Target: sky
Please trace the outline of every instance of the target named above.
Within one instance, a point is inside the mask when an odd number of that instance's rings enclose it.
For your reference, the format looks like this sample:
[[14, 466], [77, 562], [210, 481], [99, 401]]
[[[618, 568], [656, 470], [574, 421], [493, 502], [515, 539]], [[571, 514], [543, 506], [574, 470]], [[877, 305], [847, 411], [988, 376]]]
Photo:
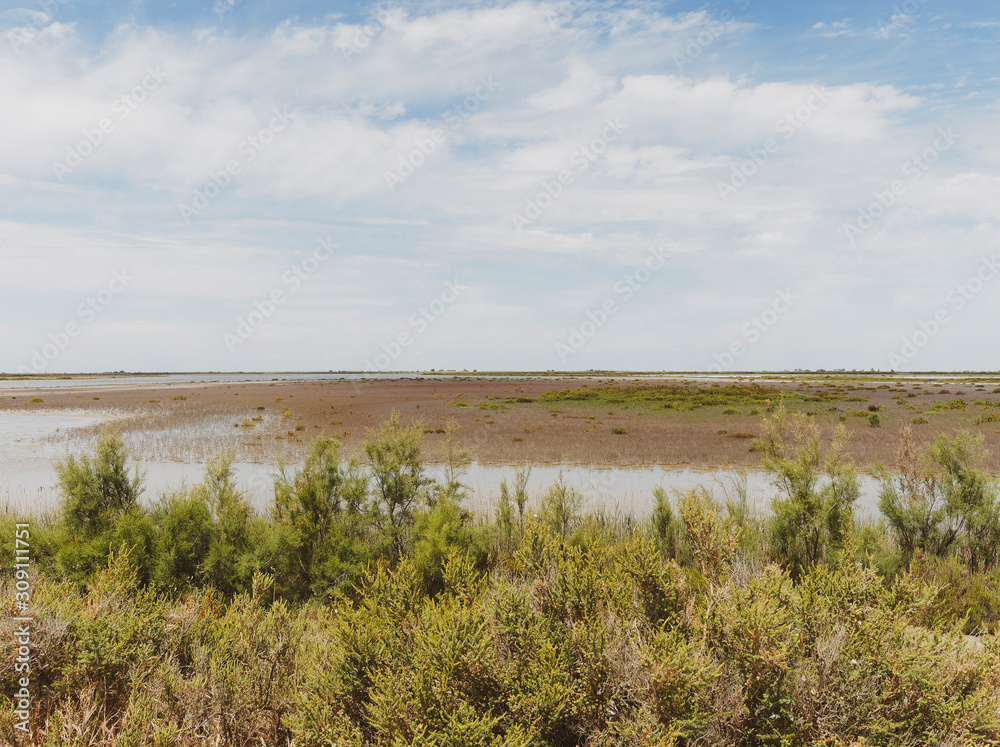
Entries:
[[173, 3], [21, 0], [0, 5], [0, 371], [50, 373], [101, 371], [671, 370], [706, 371], [824, 369], [965, 371], [1000, 369], [997, 321], [1000, 317], [1000, 12], [994, 2], [918, 0], [821, 4], [743, 0], [712, 2], [424, 2], [411, 4], [225, 0]]

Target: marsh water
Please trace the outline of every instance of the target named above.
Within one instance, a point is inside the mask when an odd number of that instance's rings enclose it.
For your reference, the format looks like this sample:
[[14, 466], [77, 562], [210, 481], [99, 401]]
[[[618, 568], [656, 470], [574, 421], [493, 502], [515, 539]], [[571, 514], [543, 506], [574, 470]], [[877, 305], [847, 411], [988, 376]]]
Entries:
[[[719, 498], [734, 497], [743, 489], [752, 505], [764, 510], [776, 492], [767, 475], [760, 471], [674, 469], [657, 466], [608, 468], [582, 465], [532, 465], [528, 486], [529, 495], [536, 498], [561, 476], [569, 486], [583, 493], [586, 509], [642, 518], [651, 512], [654, 489], [661, 486], [670, 491], [684, 491], [701, 485]], [[5, 413], [0, 413], [0, 503], [22, 513], [47, 511], [57, 506], [59, 499], [54, 462], [72, 453], [80, 453], [89, 441], [80, 437], [78, 429], [97, 424], [104, 418], [92, 413]], [[145, 501], [152, 502], [164, 494], [197, 484], [203, 479], [205, 463], [192, 458], [184, 462], [140, 460], [135, 463], [145, 474]], [[469, 490], [468, 507], [488, 514], [503, 479], [512, 482], [518, 466], [472, 463], [461, 480]], [[278, 466], [235, 461], [234, 468], [237, 483], [258, 511], [265, 511], [273, 496], [273, 480]], [[860, 510], [873, 516], [877, 511], [877, 482], [863, 476]], [[438, 478], [444, 474], [442, 465], [427, 465], [428, 476]], [[293, 471], [301, 465], [289, 464], [285, 469]]]
[[[0, 390], [79, 387], [128, 387], [146, 385], [289, 381], [369, 380], [374, 379], [388, 380], [399, 379], [450, 379], [463, 376], [469, 373], [373, 372], [330, 372], [323, 373], [200, 373], [117, 375], [109, 374], [105, 375], [62, 377], [28, 378], [0, 378]], [[623, 375], [578, 376], [574, 378], [628, 379], [632, 380], [661, 378], [659, 374], [644, 373]], [[535, 378], [529, 374], [513, 374], [501, 376], [506, 379]]]
[[409, 378], [428, 377], [424, 374], [412, 373], [377, 374], [365, 373], [211, 373], [191, 374], [108, 375], [80, 376], [61, 378], [22, 378], [0, 379], [0, 390], [7, 389], [61, 388], [70, 387], [104, 387], [195, 383], [275, 381], [315, 381], [337, 379], [361, 379], [377, 377], [386, 378]]

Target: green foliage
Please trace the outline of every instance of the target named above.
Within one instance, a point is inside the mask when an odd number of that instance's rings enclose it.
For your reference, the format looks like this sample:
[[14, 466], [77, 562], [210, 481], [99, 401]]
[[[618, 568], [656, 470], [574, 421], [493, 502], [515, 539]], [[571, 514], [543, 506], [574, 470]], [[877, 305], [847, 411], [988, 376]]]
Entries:
[[531, 469], [530, 464], [528, 467], [519, 469], [515, 472], [513, 487], [513, 498], [518, 510], [518, 519], [523, 532], [525, 510], [528, 498], [527, 489], [527, 485], [530, 478]]
[[452, 420], [446, 423], [444, 448], [445, 466], [444, 481], [436, 491], [432, 491], [431, 500], [435, 500], [439, 497], [459, 501], [465, 496], [466, 486], [460, 481], [471, 462], [471, 457], [468, 451], [458, 440], [458, 432], [460, 428], [457, 422]]
[[510, 558], [519, 547], [524, 534], [525, 522], [525, 510], [528, 498], [527, 485], [531, 471], [530, 467], [516, 470], [512, 487], [504, 478], [499, 487], [499, 494], [495, 502], [495, 520], [498, 551], [503, 558]]
[[583, 388], [544, 392], [537, 398], [541, 402], [552, 402], [575, 401], [603, 404], [633, 405], [649, 403], [658, 404], [667, 409], [683, 411], [721, 405], [749, 405], [766, 406], [770, 400], [780, 398], [781, 390], [763, 387], [757, 384], [734, 384], [718, 387], [705, 387], [674, 385], [658, 385]]
[[180, 590], [199, 587], [206, 583], [203, 569], [215, 531], [214, 519], [211, 507], [203, 492], [182, 492], [163, 497], [153, 511], [152, 519], [158, 530], [158, 565], [155, 572], [156, 579], [165, 587]]
[[1000, 595], [996, 594], [1000, 582], [1000, 569], [994, 568], [988, 573], [970, 574], [968, 567], [955, 556], [943, 558], [918, 552], [913, 557], [909, 572], [937, 591], [923, 621], [927, 624], [957, 622], [963, 633], [972, 635], [995, 634], [1000, 631]]
[[265, 530], [265, 523], [255, 515], [245, 495], [236, 489], [231, 467], [233, 457], [228, 454], [207, 464], [205, 480], [192, 490], [192, 499], [208, 505], [213, 513], [214, 522], [206, 554], [199, 567], [204, 583], [227, 596], [249, 591], [254, 574], [258, 566], [257, 551], [261, 545]]
[[282, 467], [276, 478], [271, 541], [271, 554], [277, 594], [287, 599], [304, 600], [312, 597], [325, 598], [341, 587], [354, 585], [363, 563], [370, 555], [366, 532], [368, 506], [367, 481], [353, 461], [344, 466], [340, 465], [338, 441], [320, 438], [314, 441], [302, 469], [290, 477]]
[[922, 461], [913, 443], [911, 430], [909, 426], [903, 429], [897, 463], [898, 474], [893, 475], [883, 468], [881, 474], [880, 508], [893, 530], [906, 563], [917, 550], [943, 558], [953, 552], [959, 553], [973, 571], [995, 565], [1000, 551], [1000, 511], [996, 487], [979, 467], [986, 456], [983, 436], [962, 431], [953, 437], [939, 435]]
[[740, 697], [731, 713], [732, 722], [738, 732], [747, 735], [747, 745], [780, 744], [794, 732], [793, 700], [791, 696], [791, 666], [796, 640], [789, 632], [792, 616], [789, 608], [792, 594], [791, 583], [785, 574], [772, 566], [745, 586], [732, 589], [710, 612], [707, 619], [707, 633], [727, 664], [727, 669], [733, 673]]
[[126, 466], [127, 456], [124, 443], [119, 434], [111, 430], [105, 430], [97, 442], [92, 456], [69, 456], [55, 465], [62, 496], [61, 512], [68, 531], [74, 534], [92, 537], [102, 532], [111, 519], [136, 506], [142, 492], [143, 476], [136, 470], [130, 475]]
[[580, 511], [583, 504], [583, 497], [581, 493], [567, 484], [561, 471], [556, 480], [542, 498], [540, 515], [543, 522], [554, 535], [562, 542], [566, 542], [582, 521]]
[[404, 554], [405, 532], [413, 522], [415, 510], [421, 500], [426, 500], [426, 493], [431, 481], [425, 475], [421, 459], [422, 451], [423, 428], [419, 423], [409, 426], [404, 425], [398, 412], [394, 411], [388, 420], [364, 442], [363, 449], [368, 459], [378, 518], [383, 532], [394, 546], [397, 556]]
[[[964, 411], [967, 407], [967, 403], [963, 400], [955, 399], [945, 401], [938, 401], [931, 407], [931, 411], [936, 411], [938, 412], [954, 410]], [[947, 393], [944, 389], [941, 393]]]
[[373, 678], [368, 721], [376, 737], [406, 743], [420, 742], [471, 745], [495, 745], [501, 718], [491, 712], [493, 703], [501, 691], [495, 675], [494, 651], [482, 611], [450, 595], [433, 606], [425, 606], [412, 622], [410, 646], [396, 667], [381, 669]]
[[499, 493], [494, 502], [495, 523], [497, 535], [498, 549], [502, 555], [507, 556], [518, 546], [522, 531], [521, 524], [515, 517], [515, 509], [508, 482], [504, 478], [499, 487]]
[[427, 593], [434, 595], [444, 588], [444, 573], [446, 560], [456, 554], [465, 554], [478, 568], [484, 568], [487, 556], [486, 542], [483, 533], [471, 526], [472, 516], [453, 499], [446, 495], [431, 509], [418, 517], [412, 539], [412, 557], [415, 568], [422, 575]]
[[282, 722], [291, 694], [288, 687], [294, 674], [295, 653], [300, 632], [289, 609], [280, 601], [265, 608], [262, 601], [273, 579], [257, 574], [248, 591], [237, 596], [222, 614], [216, 616], [211, 627], [205, 631], [205, 640], [211, 647], [205, 673], [212, 697], [209, 709], [224, 744], [246, 744], [253, 740], [272, 744], [287, 743], [290, 732]]
[[136, 469], [130, 474], [127, 465], [128, 456], [123, 441], [115, 431], [105, 430], [97, 441], [92, 455], [70, 456], [55, 464], [61, 493], [60, 519], [54, 528], [41, 538], [40, 546], [43, 562], [54, 564], [62, 573], [82, 584], [100, 569], [105, 567], [111, 554], [123, 550], [131, 555], [132, 563], [142, 583], [148, 582], [154, 573], [157, 553], [155, 528], [138, 501], [142, 491], [143, 476]]
[[489, 397], [478, 405], [478, 409], [491, 411], [506, 412], [509, 408], [502, 402], [497, 401], [497, 397], [492, 396]]
[[664, 558], [675, 558], [677, 547], [677, 536], [680, 530], [680, 524], [675, 520], [666, 490], [661, 486], [657, 486], [653, 492], [654, 504], [651, 519], [651, 528], [661, 554]]
[[685, 530], [685, 536], [690, 547], [694, 558], [703, 576], [712, 582], [717, 584], [723, 581], [728, 571], [728, 566], [734, 557], [739, 539], [739, 529], [727, 518], [721, 515], [715, 502], [705, 491], [696, 489], [688, 492], [679, 502], [679, 510]]
[[[760, 449], [793, 512], [788, 523], [809, 535], [795, 546], [772, 520], [755, 517], [740, 489], [722, 505], [701, 489], [682, 495], [675, 510], [660, 489], [648, 524], [582, 511], [581, 496], [560, 479], [542, 496], [537, 514], [527, 509], [527, 469], [502, 486], [493, 528], [462, 507], [461, 450], [454, 442], [449, 475], [438, 485], [423, 478], [417, 432], [395, 419], [372, 436], [368, 467], [341, 462], [335, 441], [317, 440], [302, 470], [276, 478], [274, 507], [267, 519], [255, 516], [233, 482], [228, 458], [211, 463], [202, 485], [164, 498], [147, 513], [138, 504], [106, 512], [104, 529], [70, 542], [65, 521], [37, 521], [44, 568], [34, 577], [32, 645], [33, 732], [19, 743], [10, 707], [0, 714], [0, 740], [6, 744], [371, 746], [380, 745], [884, 745], [995, 744], [1000, 742], [1000, 648], [984, 633], [998, 629], [997, 568], [984, 571], [996, 540], [987, 520], [995, 486], [977, 470], [983, 444], [966, 434], [937, 441], [912, 477], [932, 481], [944, 512], [934, 531], [959, 530], [943, 556], [915, 547], [906, 570], [893, 523], [856, 525], [849, 509], [852, 471], [842, 465], [838, 441], [824, 453], [811, 420], [787, 420], [779, 407]], [[14, 640], [8, 633], [0, 643], [0, 689], [7, 703], [16, 692]], [[0, 574], [0, 593], [11, 599], [13, 576]], [[840, 499], [844, 512], [831, 523], [829, 513]]]
[[797, 578], [810, 566], [829, 558], [842, 547], [846, 533], [853, 523], [853, 506], [860, 492], [857, 476], [852, 464], [843, 457], [843, 449], [848, 437], [845, 429], [839, 425], [830, 447], [824, 451], [820, 443], [819, 430], [815, 420], [801, 413], [787, 414], [780, 408], [771, 418], [764, 418], [764, 438], [754, 442], [755, 449], [761, 453], [763, 466], [783, 495], [773, 500], [772, 546], [776, 559]]

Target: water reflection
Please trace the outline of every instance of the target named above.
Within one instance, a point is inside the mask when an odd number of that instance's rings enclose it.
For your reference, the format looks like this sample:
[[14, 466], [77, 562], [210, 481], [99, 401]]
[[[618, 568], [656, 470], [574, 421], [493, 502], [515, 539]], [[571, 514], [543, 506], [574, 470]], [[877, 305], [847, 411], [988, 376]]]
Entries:
[[[0, 389], [36, 389], [78, 387], [131, 387], [141, 385], [221, 383], [238, 383], [284, 381], [299, 382], [310, 381], [358, 380], [437, 379], [448, 379], [462, 377], [462, 373], [432, 374], [416, 372], [410, 373], [390, 373], [370, 372], [354, 373], [333, 371], [325, 373], [231, 373], [123, 375], [119, 376], [100, 375], [59, 378], [0, 378]], [[603, 376], [598, 378], [662, 378], [662, 375], [644, 374], [623, 376]], [[536, 377], [513, 374], [502, 378], [516, 379]]]
[[[673, 469], [656, 466], [647, 468], [604, 468], [576, 465], [539, 465], [532, 467], [527, 489], [535, 501], [562, 475], [568, 485], [583, 493], [587, 509], [640, 517], [648, 516], [652, 507], [654, 489], [660, 485], [669, 491], [685, 491], [701, 485], [718, 498], [735, 497], [739, 488], [745, 489], [750, 504], [765, 511], [776, 491], [765, 473], [757, 471]], [[59, 504], [53, 460], [84, 450], [89, 444], [73, 430], [100, 422], [101, 418], [91, 414], [37, 413], [0, 413], [0, 501], [18, 510], [46, 511]], [[150, 502], [171, 491], [197, 484], [204, 477], [204, 456], [192, 454], [185, 462], [138, 461], [138, 465], [146, 474], [145, 501]], [[516, 466], [471, 464], [462, 481], [470, 491], [468, 507], [488, 514], [503, 479], [513, 483]], [[233, 464], [238, 486], [245, 492], [256, 509], [264, 512], [273, 498], [273, 482], [276, 466], [241, 461]], [[878, 484], [872, 479], [864, 476], [859, 507], [869, 515], [876, 516]], [[431, 465], [426, 469], [430, 477], [442, 478], [444, 466]], [[302, 465], [292, 463], [286, 468], [293, 471]]]

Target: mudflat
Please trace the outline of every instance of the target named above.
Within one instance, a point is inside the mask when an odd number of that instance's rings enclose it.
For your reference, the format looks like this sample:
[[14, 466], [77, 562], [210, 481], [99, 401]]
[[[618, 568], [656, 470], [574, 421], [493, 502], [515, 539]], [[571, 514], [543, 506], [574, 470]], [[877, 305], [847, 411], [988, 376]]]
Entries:
[[[688, 377], [641, 378], [469, 376], [409, 379], [223, 382], [213, 383], [130, 384], [127, 379], [110, 386], [39, 387], [0, 392], [0, 411], [84, 411], [112, 419], [130, 438], [139, 458], [184, 461], [209, 458], [229, 449], [239, 460], [265, 463], [301, 461], [315, 436], [338, 438], [346, 455], [357, 454], [370, 432], [397, 410], [405, 421], [423, 423], [427, 461], [441, 460], [445, 425], [452, 420], [460, 425], [459, 437], [474, 459], [485, 464], [555, 463], [618, 466], [754, 467], [760, 458], [748, 447], [761, 432], [761, 420], [780, 400], [785, 408], [813, 414], [827, 440], [841, 423], [851, 432], [847, 450], [861, 468], [894, 464], [901, 428], [911, 423], [917, 443], [930, 443], [936, 434], [964, 429], [982, 434], [990, 455], [986, 469], [1000, 475], [1000, 377], [911, 378], [791, 375], [722, 378]], [[79, 433], [85, 439], [98, 430], [96, 426]]]

